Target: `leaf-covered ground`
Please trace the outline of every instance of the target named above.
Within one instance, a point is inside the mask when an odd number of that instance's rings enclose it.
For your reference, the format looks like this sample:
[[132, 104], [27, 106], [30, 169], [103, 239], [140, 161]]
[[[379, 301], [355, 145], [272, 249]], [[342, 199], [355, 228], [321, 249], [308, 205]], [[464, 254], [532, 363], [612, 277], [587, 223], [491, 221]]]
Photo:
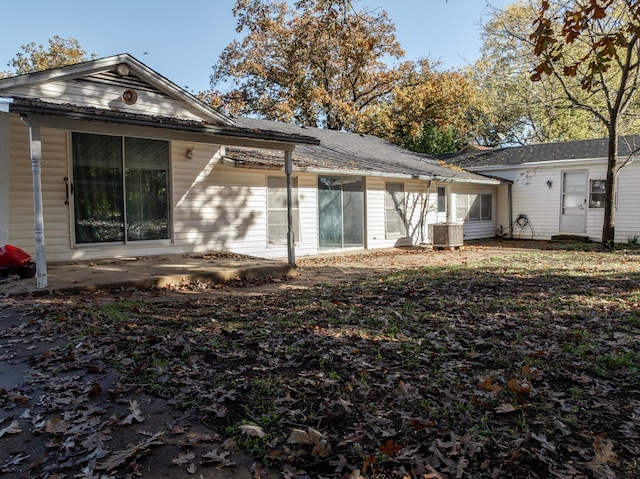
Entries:
[[[609, 253], [576, 251], [532, 251], [466, 265], [420, 269], [364, 281], [322, 286], [284, 294], [193, 296], [149, 302], [135, 299], [135, 293], [107, 303], [86, 297], [81, 301], [59, 301], [48, 306], [50, 321], [72, 338], [65, 347], [70, 361], [99, 359], [121, 371], [122, 382], [168, 400], [177, 409], [195, 412], [227, 445], [234, 444], [288, 478], [322, 477], [329, 478], [639, 478], [640, 469], [640, 250], [626, 250]], [[210, 462], [215, 467], [225, 467], [223, 449], [208, 458], [190, 455], [187, 447], [182, 464]], [[86, 466], [105, 464], [108, 454]]]

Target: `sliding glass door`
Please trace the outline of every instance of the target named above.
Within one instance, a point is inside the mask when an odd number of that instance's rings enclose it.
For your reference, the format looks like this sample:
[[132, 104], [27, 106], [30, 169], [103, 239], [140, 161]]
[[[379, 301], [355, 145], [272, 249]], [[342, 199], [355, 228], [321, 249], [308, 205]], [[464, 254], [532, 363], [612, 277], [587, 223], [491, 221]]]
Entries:
[[364, 243], [364, 182], [362, 178], [344, 177], [318, 177], [319, 232], [319, 246], [323, 249], [353, 247], [362, 247]]
[[77, 133], [73, 133], [72, 141], [75, 236], [76, 243], [107, 243], [165, 239], [169, 238], [169, 144], [165, 141]]

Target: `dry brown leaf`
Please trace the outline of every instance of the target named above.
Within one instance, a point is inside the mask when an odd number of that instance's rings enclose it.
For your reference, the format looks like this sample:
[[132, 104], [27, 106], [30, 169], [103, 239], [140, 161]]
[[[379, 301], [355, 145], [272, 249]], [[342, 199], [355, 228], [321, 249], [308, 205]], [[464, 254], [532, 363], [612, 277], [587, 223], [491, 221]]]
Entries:
[[57, 435], [66, 433], [70, 427], [70, 424], [67, 422], [58, 418], [54, 418], [49, 421], [47, 421], [46, 426], [46, 431], [52, 434]]
[[507, 383], [508, 389], [512, 392], [519, 394], [528, 394], [531, 390], [531, 385], [525, 382], [520, 382], [515, 378], [511, 378]]
[[114, 452], [104, 460], [98, 463], [95, 468], [97, 470], [111, 471], [117, 468], [135, 456], [142, 455], [148, 452], [148, 447], [156, 445], [160, 445], [165, 442], [159, 438], [164, 434], [162, 432], [158, 432], [146, 440], [135, 446], [131, 445], [126, 449]]
[[531, 404], [516, 405], [516, 406], [510, 403], [503, 403], [495, 409], [495, 413], [506, 414], [525, 409], [531, 406]]
[[250, 425], [247, 424], [239, 426], [239, 428], [244, 435], [262, 438], [266, 435], [262, 427], [255, 425]]
[[2, 429], [0, 429], [0, 437], [2, 437], [6, 434], [17, 434], [22, 432], [22, 429], [18, 421], [14, 419], [9, 425]]
[[139, 408], [139, 404], [137, 400], [131, 400], [129, 403], [129, 414], [119, 423], [122, 425], [127, 424], [131, 424], [135, 421], [138, 422], [144, 422], [145, 418]]
[[288, 442], [292, 444], [305, 444], [314, 446], [311, 454], [314, 456], [326, 457], [330, 452], [330, 448], [327, 441], [323, 437], [322, 433], [310, 427], [306, 431], [299, 429], [293, 429], [289, 438]]
[[478, 386], [481, 390], [498, 393], [505, 389], [501, 386], [497, 384], [493, 383], [493, 381], [491, 377], [487, 377], [485, 378], [481, 378], [479, 382]]
[[236, 463], [229, 459], [230, 452], [226, 451], [219, 452], [217, 448], [209, 452], [202, 455], [203, 460], [203, 464], [213, 463], [217, 463], [216, 469], [220, 469], [226, 467], [235, 465]]
[[171, 462], [176, 465], [181, 465], [186, 464], [194, 460], [196, 456], [194, 452], [188, 451], [190, 452], [181, 452], [177, 457], [173, 458]]

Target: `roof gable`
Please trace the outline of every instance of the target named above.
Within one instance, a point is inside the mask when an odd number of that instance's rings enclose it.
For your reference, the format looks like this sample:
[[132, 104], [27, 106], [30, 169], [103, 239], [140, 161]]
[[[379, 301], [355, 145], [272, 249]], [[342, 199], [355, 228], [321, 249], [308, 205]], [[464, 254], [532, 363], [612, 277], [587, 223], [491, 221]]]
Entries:
[[123, 54], [86, 62], [0, 80], [0, 96], [10, 96], [28, 98], [33, 98], [50, 103], [88, 107], [135, 114], [158, 115], [221, 125], [234, 125], [231, 119], [201, 102], [195, 97], [128, 54]]

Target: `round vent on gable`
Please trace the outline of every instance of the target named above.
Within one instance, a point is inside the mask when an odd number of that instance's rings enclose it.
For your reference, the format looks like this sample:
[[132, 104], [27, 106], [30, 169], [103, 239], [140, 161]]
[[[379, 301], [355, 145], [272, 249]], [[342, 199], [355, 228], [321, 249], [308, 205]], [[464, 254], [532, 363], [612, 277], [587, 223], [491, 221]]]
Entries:
[[134, 90], [130, 89], [127, 89], [122, 93], [121, 98], [124, 103], [128, 105], [132, 105], [136, 103], [138, 98], [137, 94]]
[[126, 76], [129, 74], [130, 70], [127, 64], [123, 63], [121, 63], [117, 65], [116, 70], [117, 74], [121, 76]]

